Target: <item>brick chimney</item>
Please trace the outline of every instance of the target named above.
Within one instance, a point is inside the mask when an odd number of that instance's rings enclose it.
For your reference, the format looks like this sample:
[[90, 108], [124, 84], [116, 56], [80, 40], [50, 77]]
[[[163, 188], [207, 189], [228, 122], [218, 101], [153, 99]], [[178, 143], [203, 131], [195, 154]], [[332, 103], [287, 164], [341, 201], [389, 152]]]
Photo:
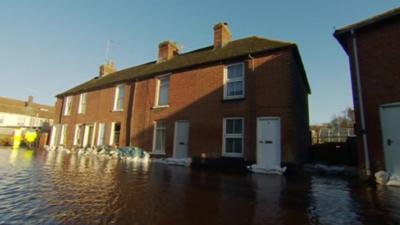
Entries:
[[231, 41], [231, 33], [228, 27], [228, 23], [224, 22], [222, 22], [215, 25], [214, 26], [214, 49], [220, 48], [225, 46], [225, 45]]
[[107, 75], [116, 71], [116, 69], [113, 61], [109, 60], [106, 63], [100, 66], [99, 75], [101, 77]]
[[28, 99], [25, 103], [26, 108], [27, 106], [31, 106], [33, 103], [33, 96], [28, 96]]
[[177, 55], [179, 55], [179, 48], [175, 42], [169, 41], [165, 41], [159, 44], [159, 51], [158, 62], [163, 62], [168, 60]]

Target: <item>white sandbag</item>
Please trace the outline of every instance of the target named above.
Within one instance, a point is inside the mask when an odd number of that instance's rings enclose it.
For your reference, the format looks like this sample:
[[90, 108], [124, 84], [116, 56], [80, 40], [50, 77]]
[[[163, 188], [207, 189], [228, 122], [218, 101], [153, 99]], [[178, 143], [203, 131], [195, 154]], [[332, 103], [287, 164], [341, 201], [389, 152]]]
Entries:
[[256, 164], [254, 164], [252, 165], [247, 167], [250, 172], [256, 173], [271, 174], [282, 175], [286, 171], [286, 167], [273, 167], [267, 168], [261, 167]]
[[190, 158], [175, 158], [169, 157], [171, 158], [159, 159], [152, 159], [151, 161], [156, 163], [160, 163], [172, 165], [185, 166], [190, 166], [192, 161], [192, 159]]
[[375, 173], [375, 180], [378, 184], [385, 185], [386, 185], [388, 181], [390, 176], [388, 175], [390, 174], [382, 170]]
[[387, 185], [392, 186], [399, 186], [400, 188], [400, 176], [396, 175], [391, 175], [388, 182], [387, 181]]

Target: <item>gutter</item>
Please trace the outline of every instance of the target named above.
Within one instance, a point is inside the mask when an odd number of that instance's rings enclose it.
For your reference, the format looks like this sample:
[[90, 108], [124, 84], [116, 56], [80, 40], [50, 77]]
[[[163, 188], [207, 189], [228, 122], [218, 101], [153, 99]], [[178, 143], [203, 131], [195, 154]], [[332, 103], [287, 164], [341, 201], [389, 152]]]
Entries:
[[353, 51], [355, 70], [356, 82], [357, 90], [357, 94], [360, 111], [361, 130], [362, 136], [363, 145], [366, 175], [369, 177], [371, 175], [370, 164], [368, 145], [367, 138], [365, 120], [365, 115], [363, 101], [362, 95], [362, 91], [360, 75], [359, 62], [358, 53], [357, 42], [355, 34], [354, 29], [351, 29], [350, 32], [352, 41]]

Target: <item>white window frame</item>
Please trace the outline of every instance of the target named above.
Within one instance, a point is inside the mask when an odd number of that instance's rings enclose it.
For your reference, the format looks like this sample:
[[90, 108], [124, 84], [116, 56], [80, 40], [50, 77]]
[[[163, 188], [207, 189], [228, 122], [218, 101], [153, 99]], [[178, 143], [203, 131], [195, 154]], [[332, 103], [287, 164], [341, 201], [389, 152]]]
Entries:
[[66, 124], [62, 124], [61, 126], [61, 130], [59, 142], [58, 144], [61, 145], [66, 145], [67, 137], [67, 133], [68, 125]]
[[154, 121], [153, 130], [153, 143], [152, 154], [159, 154], [164, 155], [166, 152], [166, 142], [165, 143], [164, 149], [159, 150], [157, 149], [156, 148], [157, 129], [157, 124], [161, 122], [164, 122], [165, 124], [165, 140], [166, 140], [167, 134], [167, 125], [166, 121], [161, 120], [159, 121]]
[[[242, 62], [238, 63], [237, 63], [226, 65], [224, 68], [224, 79], [223, 83], [224, 89], [224, 99], [228, 99], [226, 100], [233, 99], [239, 99], [244, 98], [245, 94], [245, 64]], [[242, 81], [243, 86], [242, 89], [243, 90], [242, 95], [240, 95], [228, 96], [228, 83], [231, 82], [236, 82], [238, 81]], [[242, 65], [242, 77], [240, 78], [235, 78], [233, 79], [228, 81], [228, 67], [232, 66], [236, 66], [237, 65]]]
[[[113, 122], [111, 124], [111, 130], [109, 142], [109, 145], [112, 145], [110, 146], [114, 145], [114, 140], [115, 138], [114, 133], [115, 129], [115, 125], [118, 123], [120, 124], [120, 133], [119, 137], [121, 138], [122, 125], [121, 122]], [[120, 140], [119, 139], [117, 144], [119, 145]]]
[[[170, 93], [169, 95], [170, 90], [170, 86], [171, 78], [170, 80], [171, 74], [166, 74], [164, 75], [163, 75], [156, 77], [156, 88], [155, 99], [155, 103], [153, 108], [158, 108], [169, 107], [170, 97]], [[168, 91], [168, 103], [163, 105], [160, 105], [159, 102], [160, 92], [161, 84], [161, 80], [164, 80], [162, 79], [167, 79], [169, 80]]]
[[85, 92], [86, 93], [81, 93], [80, 96], [78, 110], [78, 114], [84, 114], [86, 113], [87, 103], [87, 93]]
[[71, 115], [72, 109], [72, 97], [74, 96], [67, 96], [66, 98], [65, 96], [64, 109], [64, 114], [62, 115], [67, 116]]
[[[77, 140], [78, 142], [78, 130], [81, 125], [82, 127], [82, 124], [76, 124], [75, 127], [74, 136], [73, 145], [78, 145]], [[84, 129], [82, 131], [81, 129], [81, 133], [83, 131], [84, 133]], [[83, 140], [82, 139], [82, 143], [79, 144], [83, 144]]]
[[[223, 141], [222, 151], [222, 155], [228, 157], [236, 157], [240, 158], [243, 157], [244, 153], [245, 132], [244, 121], [244, 117], [226, 117], [224, 118], [223, 119], [223, 131], [222, 135]], [[226, 138], [241, 138], [242, 140], [242, 152], [240, 153], [231, 153], [226, 152]], [[234, 119], [240, 119], [242, 122], [242, 133], [240, 134], [226, 134], [226, 122], [227, 120], [231, 120]]]
[[[123, 111], [124, 107], [125, 91], [125, 84], [118, 84], [115, 89], [114, 103], [113, 107], [113, 111]], [[120, 108], [116, 108], [118, 107], [118, 103], [120, 91], [120, 89], [123, 89], [124, 91], [124, 96], [122, 98], [122, 107]]]
[[[100, 123], [98, 125], [98, 129], [97, 140], [96, 142], [98, 146], [104, 145], [105, 143], [105, 139], [106, 123]], [[102, 140], [102, 143], [99, 142]]]

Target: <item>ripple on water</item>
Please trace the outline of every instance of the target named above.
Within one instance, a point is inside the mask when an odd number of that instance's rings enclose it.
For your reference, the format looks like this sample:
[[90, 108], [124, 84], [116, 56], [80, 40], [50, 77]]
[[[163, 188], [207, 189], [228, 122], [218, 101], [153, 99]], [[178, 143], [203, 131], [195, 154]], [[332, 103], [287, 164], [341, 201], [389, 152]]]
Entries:
[[155, 164], [148, 164], [91, 156], [81, 156], [53, 151], [28, 152], [21, 150], [0, 149], [0, 224], [174, 224], [178, 225], [189, 224], [325, 224], [395, 224], [400, 222], [400, 189], [385, 187], [371, 187], [352, 181], [336, 177], [308, 176], [293, 178], [252, 174], [230, 174], [207, 171], [196, 171], [189, 168]]

